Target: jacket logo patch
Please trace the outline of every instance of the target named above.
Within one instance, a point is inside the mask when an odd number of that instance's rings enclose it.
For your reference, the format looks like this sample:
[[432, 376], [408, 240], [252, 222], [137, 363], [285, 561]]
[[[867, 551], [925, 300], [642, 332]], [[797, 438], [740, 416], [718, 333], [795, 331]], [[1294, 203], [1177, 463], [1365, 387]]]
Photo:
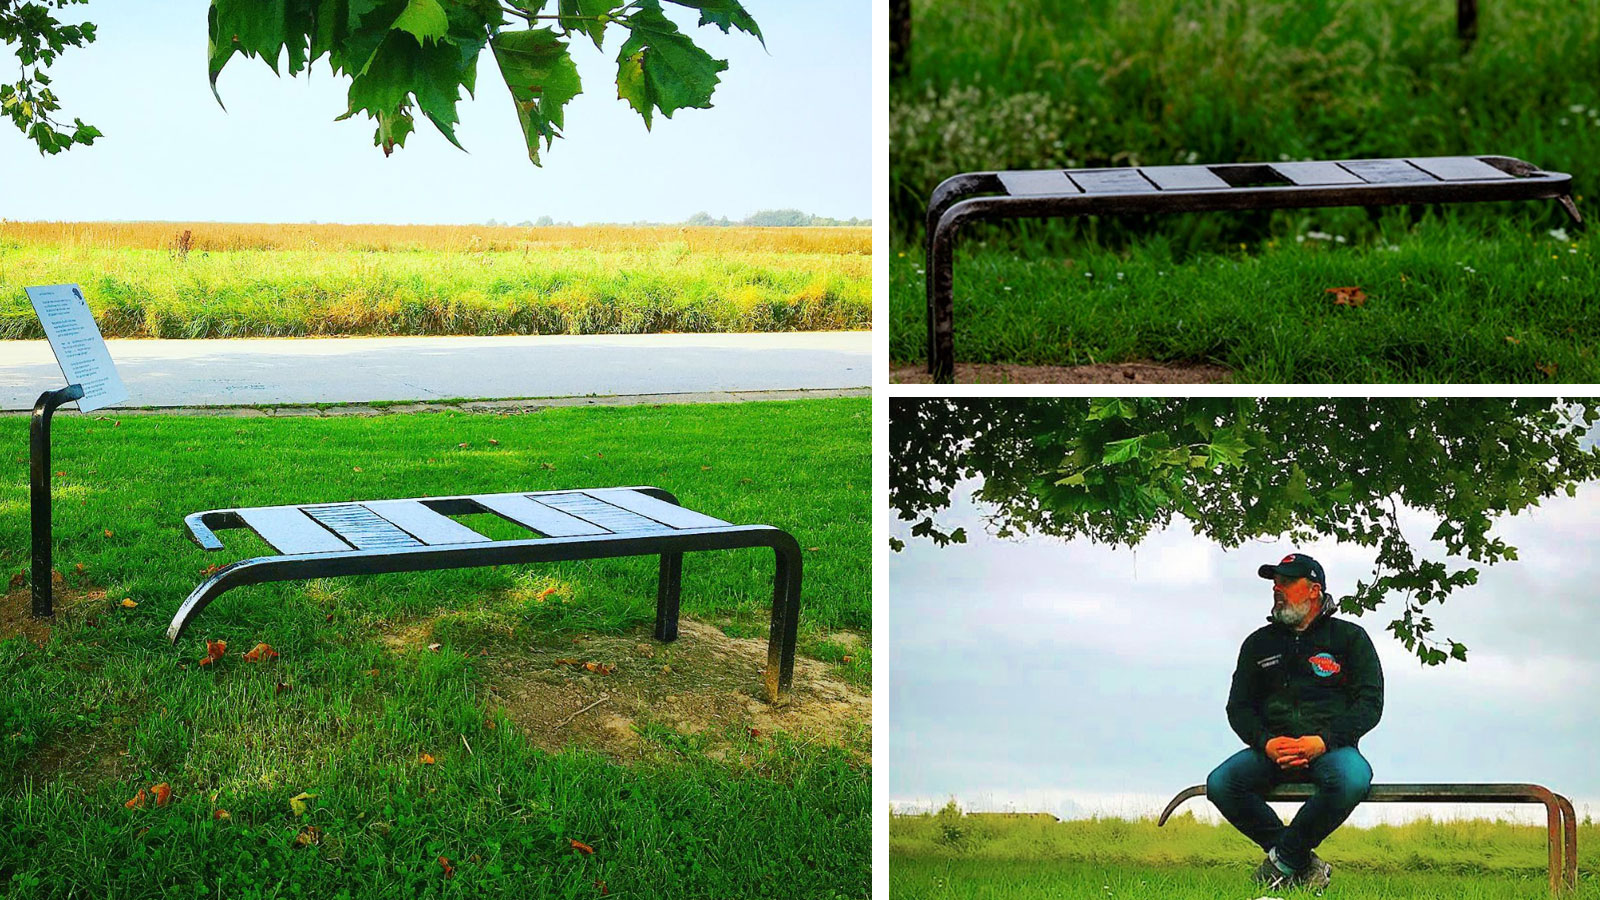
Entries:
[[1341, 671], [1341, 666], [1330, 653], [1324, 652], [1311, 656], [1308, 660], [1315, 674], [1321, 677], [1330, 677], [1337, 674]]
[[1264, 668], [1276, 665], [1280, 663], [1282, 658], [1282, 654], [1277, 654], [1258, 660], [1257, 665]]

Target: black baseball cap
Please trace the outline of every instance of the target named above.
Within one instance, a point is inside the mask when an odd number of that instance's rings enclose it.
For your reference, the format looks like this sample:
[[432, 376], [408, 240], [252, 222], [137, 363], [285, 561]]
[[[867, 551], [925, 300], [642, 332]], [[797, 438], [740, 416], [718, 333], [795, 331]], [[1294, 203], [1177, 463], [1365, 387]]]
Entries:
[[1259, 566], [1258, 575], [1264, 579], [1272, 579], [1276, 576], [1281, 575], [1292, 577], [1305, 577], [1326, 589], [1325, 573], [1321, 564], [1307, 554], [1291, 553], [1283, 558], [1279, 563]]

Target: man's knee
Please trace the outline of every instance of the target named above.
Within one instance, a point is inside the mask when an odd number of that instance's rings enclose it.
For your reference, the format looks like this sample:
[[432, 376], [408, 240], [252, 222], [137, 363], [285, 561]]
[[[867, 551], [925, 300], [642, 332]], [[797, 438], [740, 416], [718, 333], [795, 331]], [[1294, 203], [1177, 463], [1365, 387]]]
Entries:
[[1370, 788], [1373, 774], [1369, 764], [1354, 748], [1342, 748], [1327, 754], [1327, 763], [1318, 774], [1319, 789], [1328, 792], [1344, 806], [1353, 807], [1366, 797]]
[[1212, 770], [1206, 780], [1207, 795], [1211, 797], [1232, 796], [1248, 791], [1253, 784], [1250, 761], [1243, 758], [1246, 754], [1242, 752], [1229, 758]]

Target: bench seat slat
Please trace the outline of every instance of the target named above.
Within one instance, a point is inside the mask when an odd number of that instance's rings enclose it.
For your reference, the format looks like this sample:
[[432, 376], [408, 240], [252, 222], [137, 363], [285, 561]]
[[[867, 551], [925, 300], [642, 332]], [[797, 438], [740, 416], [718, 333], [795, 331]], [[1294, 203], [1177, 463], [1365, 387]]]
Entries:
[[1141, 166], [1142, 173], [1162, 190], [1199, 190], [1228, 189], [1230, 185], [1207, 167], [1196, 165], [1175, 165], [1171, 166]]
[[1067, 175], [1086, 193], [1154, 193], [1159, 189], [1135, 168], [1112, 168], [1108, 169], [1068, 170]]
[[1425, 158], [1408, 158], [1408, 162], [1444, 181], [1465, 181], [1514, 179], [1512, 175], [1474, 157], [1429, 157]]
[[728, 527], [731, 523], [683, 507], [634, 490], [624, 489], [604, 489], [584, 492], [591, 497], [636, 513], [675, 529]]
[[614, 533], [650, 533], [671, 532], [673, 528], [655, 520], [588, 495], [576, 492], [547, 495], [537, 498], [541, 502], [604, 528]]
[[262, 507], [237, 510], [239, 517], [277, 552], [284, 554], [297, 554], [342, 551], [352, 550], [351, 545], [342, 540], [296, 507]]
[[1271, 163], [1269, 167], [1298, 186], [1321, 186], [1362, 184], [1362, 179], [1334, 162], [1309, 161]]
[[520, 494], [474, 495], [472, 500], [500, 515], [547, 537], [561, 537], [608, 534], [608, 530]]
[[1081, 189], [1069, 179], [1062, 170], [1024, 170], [997, 173], [1002, 185], [1010, 196], [1026, 196], [1076, 194], [1082, 193]]
[[332, 531], [340, 538], [361, 550], [424, 546], [419, 540], [357, 503], [346, 503], [301, 507], [305, 513]]
[[425, 544], [431, 546], [465, 543], [489, 542], [489, 538], [446, 516], [434, 511], [418, 500], [403, 499], [365, 502], [363, 506], [412, 535]]
[[1403, 159], [1371, 159], [1350, 161], [1341, 163], [1343, 167], [1352, 172], [1368, 183], [1377, 184], [1429, 182], [1440, 180]]

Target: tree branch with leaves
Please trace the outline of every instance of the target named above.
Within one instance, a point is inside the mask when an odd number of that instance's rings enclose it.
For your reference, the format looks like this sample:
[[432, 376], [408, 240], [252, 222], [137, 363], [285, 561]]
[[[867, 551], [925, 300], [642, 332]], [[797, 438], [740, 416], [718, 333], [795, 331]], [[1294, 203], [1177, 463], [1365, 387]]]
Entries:
[[[214, 92], [218, 75], [235, 54], [262, 59], [276, 72], [280, 58], [292, 77], [325, 57], [335, 73], [349, 76], [348, 106], [340, 120], [363, 114], [377, 122], [374, 143], [388, 154], [405, 143], [419, 112], [456, 146], [457, 105], [463, 92], [474, 94], [478, 58], [487, 45], [512, 95], [530, 159], [538, 165], [541, 145], [548, 150], [565, 127], [565, 108], [583, 89], [571, 50], [575, 38], [587, 38], [599, 51], [616, 32], [624, 33], [615, 59], [617, 95], [641, 115], [648, 130], [656, 112], [668, 118], [682, 108], [707, 108], [727, 61], [714, 59], [665, 15], [660, 0], [374, 0], [213, 0], [210, 10], [210, 73]], [[765, 42], [755, 21], [736, 0], [665, 0], [699, 12], [698, 25], [743, 31]], [[507, 27], [514, 19], [529, 27]]]
[[[1132, 547], [1181, 516], [1196, 533], [1231, 549], [1251, 539], [1332, 540], [1376, 549], [1374, 570], [1339, 601], [1343, 611], [1360, 615], [1395, 597], [1401, 605], [1387, 629], [1427, 665], [1467, 658], [1464, 644], [1435, 637], [1430, 608], [1477, 581], [1480, 568], [1451, 560], [1487, 566], [1516, 558], [1516, 550], [1494, 534], [1495, 522], [1600, 477], [1600, 449], [1582, 440], [1600, 417], [1600, 402], [1535, 398], [1485, 399], [1252, 398], [1092, 399], [1077, 398], [912, 400], [895, 398], [890, 404], [890, 504], [914, 536], [942, 546], [965, 541], [965, 532], [940, 524], [957, 483], [981, 480], [974, 497], [998, 537], [1036, 534]], [[1438, 521], [1428, 538], [1445, 546], [1445, 559], [1427, 559], [1400, 526], [1405, 508]]]
[[59, 11], [88, 0], [0, 0], [0, 42], [14, 49], [20, 75], [16, 82], [0, 83], [0, 110], [26, 137], [37, 145], [41, 154], [56, 154], [77, 144], [88, 145], [103, 134], [96, 128], [75, 118], [69, 132], [52, 115], [62, 109], [47, 71], [66, 49], [83, 47], [96, 40], [95, 26], [91, 23], [65, 24], [55, 15]]

